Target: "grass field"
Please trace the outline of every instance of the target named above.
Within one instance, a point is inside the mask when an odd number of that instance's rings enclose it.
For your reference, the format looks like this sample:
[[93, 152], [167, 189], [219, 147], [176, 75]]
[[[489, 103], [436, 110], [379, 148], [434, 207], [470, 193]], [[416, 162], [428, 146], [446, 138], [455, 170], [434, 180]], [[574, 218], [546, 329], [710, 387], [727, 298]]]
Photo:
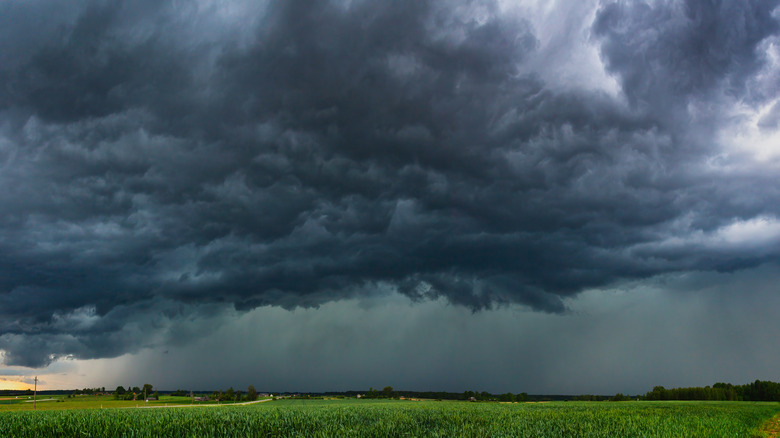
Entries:
[[[128, 408], [171, 405], [192, 404], [192, 400], [188, 397], [161, 396], [159, 401], [133, 401], [115, 400], [113, 396], [101, 396], [81, 395], [69, 398], [63, 395], [56, 396], [39, 396], [36, 404], [37, 410], [55, 410]], [[33, 410], [32, 398], [19, 396], [19, 398], [7, 397], [0, 398], [0, 413], [7, 411], [22, 411]], [[194, 402], [195, 405], [216, 404], [213, 402]]]
[[153, 409], [94, 409], [0, 412], [0, 430], [5, 437], [52, 437], [87, 436], [148, 437], [159, 436], [182, 437], [245, 437], [249, 436], [318, 437], [343, 436], [366, 437], [416, 436], [519, 437], [738, 437], [762, 436], [760, 426], [780, 411], [780, 403], [718, 402], [564, 402], [519, 404], [353, 400], [283, 400], [256, 405], [203, 408]]

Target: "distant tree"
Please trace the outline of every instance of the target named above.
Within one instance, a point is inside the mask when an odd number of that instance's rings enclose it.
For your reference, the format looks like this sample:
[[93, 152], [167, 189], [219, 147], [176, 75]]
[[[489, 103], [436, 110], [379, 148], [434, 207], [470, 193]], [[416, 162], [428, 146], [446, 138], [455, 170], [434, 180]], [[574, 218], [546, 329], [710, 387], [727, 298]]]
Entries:
[[576, 401], [603, 401], [609, 399], [609, 397], [596, 395], [588, 394], [582, 394], [584, 395], [579, 395], [574, 397], [575, 402]]
[[647, 393], [645, 396], [645, 400], [666, 400], [669, 398], [668, 391], [662, 386], [655, 386], [652, 391]]
[[627, 401], [631, 400], [631, 398], [621, 393], [617, 393], [617, 394], [613, 396], [610, 400], [611, 401]]
[[115, 391], [115, 394], [120, 395], [124, 395], [126, 392], [125, 388], [122, 386], [118, 386]]
[[153, 385], [151, 384], [146, 383], [145, 385], [144, 383], [142, 390], [145, 396], [148, 396], [152, 394], [153, 390]]
[[390, 386], [386, 386], [383, 390], [382, 392], [384, 396], [388, 398], [392, 398], [394, 394], [393, 388]]
[[752, 383], [738, 386], [738, 390], [741, 394], [743, 400], [752, 401], [780, 401], [780, 383], [756, 380]]
[[138, 394], [142, 392], [142, 391], [139, 387], [135, 386], [136, 387], [133, 387], [131, 392]]
[[225, 400], [227, 400], [231, 401], [235, 400], [235, 392], [231, 385], [225, 393]]
[[525, 392], [523, 392], [516, 395], [516, 401], [521, 402], [527, 402], [529, 399], [529, 397], [527, 393]]
[[247, 393], [247, 397], [249, 401], [253, 401], [257, 400], [258, 396], [258, 394], [254, 387], [255, 386], [249, 385]]
[[237, 390], [235, 393], [235, 400], [238, 402], [242, 401], [242, 394], [240, 390]]

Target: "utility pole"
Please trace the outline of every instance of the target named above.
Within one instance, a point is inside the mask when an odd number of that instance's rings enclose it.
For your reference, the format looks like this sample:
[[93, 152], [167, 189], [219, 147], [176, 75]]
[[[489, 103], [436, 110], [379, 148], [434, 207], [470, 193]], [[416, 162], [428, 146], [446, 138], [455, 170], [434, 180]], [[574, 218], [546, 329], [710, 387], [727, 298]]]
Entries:
[[37, 408], [37, 384], [38, 380], [37, 375], [34, 379], [35, 386], [34, 387], [34, 410], [38, 409]]

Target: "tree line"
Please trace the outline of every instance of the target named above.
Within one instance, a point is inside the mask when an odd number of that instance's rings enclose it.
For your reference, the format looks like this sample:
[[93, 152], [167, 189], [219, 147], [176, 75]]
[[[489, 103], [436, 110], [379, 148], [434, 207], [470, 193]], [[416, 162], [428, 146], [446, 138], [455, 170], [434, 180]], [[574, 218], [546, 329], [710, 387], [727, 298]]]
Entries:
[[[370, 388], [368, 392], [354, 391], [321, 393], [321, 395], [337, 395], [351, 397], [360, 396], [366, 398], [415, 398], [441, 400], [461, 400], [514, 402], [556, 400], [595, 401], [623, 401], [639, 399], [646, 400], [758, 401], [780, 401], [780, 383], [757, 380], [751, 383], [740, 385], [719, 382], [711, 386], [699, 387], [666, 388], [657, 386], [643, 396], [628, 396], [619, 393], [613, 396], [595, 395], [588, 394], [575, 396], [551, 395], [530, 395], [524, 392], [514, 394], [509, 392], [495, 395], [485, 391], [465, 391], [461, 393], [434, 391], [397, 391], [388, 386], [381, 390]], [[117, 400], [138, 400], [144, 397], [159, 398], [159, 393], [148, 383], [141, 386], [126, 387], [118, 386], [113, 394]], [[220, 401], [256, 401], [259, 395], [251, 384], [245, 393], [231, 387], [226, 390], [214, 391], [208, 395], [208, 399]], [[103, 387], [71, 390], [44, 391], [48, 394], [69, 393], [68, 396], [105, 394], [107, 390]], [[0, 390], [0, 395], [32, 395], [32, 390]], [[191, 396], [193, 392], [180, 389], [169, 394], [180, 396]]]
[[[129, 387], [126, 389], [122, 386], [118, 386], [114, 392], [115, 399], [122, 400], [136, 400], [145, 398], [159, 399], [159, 395], [158, 391], [154, 390], [153, 385], [147, 383], [140, 387]], [[258, 397], [258, 393], [251, 384], [245, 393], [239, 390], [235, 390], [231, 387], [224, 391], [220, 390], [214, 391], [206, 397], [211, 400], [220, 401], [255, 401]], [[178, 389], [169, 394], [173, 396], [193, 396], [192, 391]]]
[[129, 385], [127, 390], [122, 385], [118, 386], [114, 392], [114, 398], [120, 400], [134, 400], [151, 398], [154, 399], [159, 399], [159, 393], [155, 391], [152, 384], [145, 383], [142, 388], [137, 386], [131, 388]]
[[502, 394], [492, 394], [485, 391], [480, 392], [474, 391], [465, 391], [461, 393], [434, 391], [396, 391], [390, 385], [380, 390], [372, 388], [364, 394], [360, 394], [364, 398], [414, 398], [444, 400], [460, 400], [489, 401], [522, 402], [531, 400], [526, 392], [514, 394], [509, 392]]
[[234, 390], [233, 387], [229, 387], [226, 391], [213, 391], [210, 397], [211, 400], [222, 401], [233, 401], [237, 402], [246, 401], [254, 401], [258, 399], [258, 394], [253, 385], [248, 386], [247, 393], [243, 393], [239, 390]]
[[[445, 400], [495, 401], [508, 402], [517, 402], [551, 400], [596, 401], [664, 400], [738, 401], [780, 401], [780, 383], [757, 380], [743, 385], [734, 385], [730, 383], [716, 383], [712, 386], [675, 388], [667, 389], [662, 386], [657, 386], [643, 396], [631, 396], [618, 393], [613, 396], [587, 394], [574, 396], [551, 396], [529, 395], [525, 392], [516, 394], [511, 393], [497, 394], [492, 394], [488, 392], [466, 391], [462, 393], [442, 392], [397, 391], [388, 386], [380, 390], [372, 388], [361, 396], [365, 398], [415, 398]], [[351, 391], [342, 394], [349, 396], [354, 396], [359, 393]]]
[[93, 388], [89, 388], [77, 389], [71, 391], [69, 395], [71, 396], [80, 395], [96, 395], [105, 393], [105, 387], [97, 387]]
[[652, 391], [645, 394], [643, 400], [686, 400], [739, 401], [780, 401], [780, 383], [769, 381], [756, 380], [754, 382], [742, 385], [733, 385], [729, 383], [716, 383], [712, 386], [675, 388], [667, 389], [662, 386], [655, 386]]

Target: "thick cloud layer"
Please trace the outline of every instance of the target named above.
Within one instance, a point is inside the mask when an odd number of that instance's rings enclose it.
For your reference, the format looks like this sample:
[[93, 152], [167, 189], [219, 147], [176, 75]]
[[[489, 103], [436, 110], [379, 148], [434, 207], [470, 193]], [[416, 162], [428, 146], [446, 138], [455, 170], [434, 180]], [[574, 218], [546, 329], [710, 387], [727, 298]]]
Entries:
[[[148, 344], [148, 335], [225, 304], [240, 310], [269, 305], [293, 308], [391, 289], [419, 300], [440, 297], [476, 310], [514, 302], [545, 312], [565, 312], [563, 298], [591, 288], [678, 271], [737, 270], [780, 258], [780, 193], [776, 149], [752, 155], [726, 129], [753, 129], [758, 137], [777, 133], [778, 1], [603, 3], [565, 42], [541, 40], [535, 17], [493, 2], [322, 2], [302, 0], [270, 3], [148, 2], [0, 2], [0, 215], [0, 344], [7, 364], [40, 366], [62, 356], [112, 357]], [[598, 49], [606, 71], [620, 86], [617, 94], [589, 86], [562, 86], [544, 73], [560, 71], [559, 45], [579, 38]]]

